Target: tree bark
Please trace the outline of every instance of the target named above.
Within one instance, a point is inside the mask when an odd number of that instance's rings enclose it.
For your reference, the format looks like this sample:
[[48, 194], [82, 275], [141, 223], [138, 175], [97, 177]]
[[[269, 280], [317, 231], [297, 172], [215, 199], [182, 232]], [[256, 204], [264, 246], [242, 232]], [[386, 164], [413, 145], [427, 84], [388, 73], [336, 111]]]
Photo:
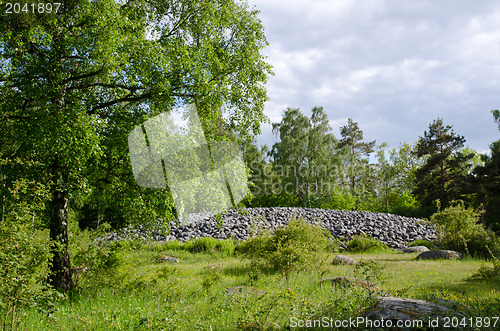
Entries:
[[440, 182], [441, 188], [441, 203], [443, 204], [445, 203], [444, 198], [445, 200], [445, 182], [444, 167], [444, 163], [441, 159], [440, 166], [440, 174], [441, 184]]
[[63, 292], [67, 293], [71, 291], [73, 286], [71, 274], [70, 261], [68, 250], [68, 236], [67, 232], [68, 216], [68, 193], [66, 187], [67, 181], [67, 177], [60, 168], [56, 159], [50, 168], [55, 182], [51, 189], [50, 214], [50, 238], [54, 243], [51, 250], [52, 254], [51, 272], [48, 281], [55, 288]]

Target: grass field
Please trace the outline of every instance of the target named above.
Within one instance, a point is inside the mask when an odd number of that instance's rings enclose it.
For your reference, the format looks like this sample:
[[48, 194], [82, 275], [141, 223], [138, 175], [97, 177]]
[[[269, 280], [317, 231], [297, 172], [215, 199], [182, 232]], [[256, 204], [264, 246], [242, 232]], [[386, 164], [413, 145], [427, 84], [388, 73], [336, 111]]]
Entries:
[[[330, 264], [337, 253], [331, 252], [326, 270], [311, 270], [295, 274], [288, 287], [280, 274], [252, 269], [247, 261], [234, 254], [207, 251], [195, 253], [174, 246], [157, 244], [132, 244], [117, 250], [113, 266], [77, 276], [78, 290], [70, 299], [57, 303], [50, 315], [39, 313], [35, 308], [23, 312], [18, 328], [29, 330], [236, 330], [288, 329], [292, 318], [300, 319], [331, 318], [337, 320], [363, 315], [375, 302], [374, 294], [358, 288], [342, 288], [318, 284], [319, 279], [339, 276], [370, 277], [385, 293], [396, 296], [435, 301], [438, 297], [467, 305], [467, 316], [498, 316], [500, 311], [500, 281], [471, 281], [471, 277], [485, 261], [469, 259], [458, 261], [415, 261], [415, 253], [384, 252], [365, 254], [345, 254], [359, 261], [374, 260], [381, 270]], [[246, 295], [229, 294], [225, 289], [235, 286], [250, 286], [263, 292], [254, 291]], [[160, 260], [165, 255], [179, 258], [181, 263], [171, 263]]]

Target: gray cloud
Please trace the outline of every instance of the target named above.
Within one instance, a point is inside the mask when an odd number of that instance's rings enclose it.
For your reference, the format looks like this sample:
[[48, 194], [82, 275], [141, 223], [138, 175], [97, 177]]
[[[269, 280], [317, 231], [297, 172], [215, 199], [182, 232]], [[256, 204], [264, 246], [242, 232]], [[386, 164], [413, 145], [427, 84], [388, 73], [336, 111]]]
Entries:
[[[313, 106], [322, 105], [327, 112], [335, 135], [339, 137], [339, 127], [346, 124], [348, 116], [359, 122], [366, 139], [386, 142], [394, 148], [402, 141], [412, 143], [427, 129], [429, 122], [438, 117], [443, 118], [445, 123], [453, 125], [456, 132], [465, 136], [468, 145], [477, 150], [487, 151], [489, 144], [500, 137], [489, 110], [500, 107], [500, 4], [495, 1], [391, 1], [253, 0], [248, 2], [259, 10], [270, 46], [265, 49], [265, 54], [274, 68], [275, 76], [270, 79], [267, 86], [270, 99], [264, 110], [273, 123], [279, 121], [283, 110], [288, 106], [301, 108], [307, 114]], [[264, 126], [258, 143], [272, 145], [275, 140], [269, 126]]]

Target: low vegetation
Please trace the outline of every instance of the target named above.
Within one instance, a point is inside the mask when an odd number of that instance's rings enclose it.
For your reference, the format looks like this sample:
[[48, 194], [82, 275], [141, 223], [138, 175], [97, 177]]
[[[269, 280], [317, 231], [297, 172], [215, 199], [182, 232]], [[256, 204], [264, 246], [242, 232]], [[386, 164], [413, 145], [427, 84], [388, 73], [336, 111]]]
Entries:
[[322, 270], [328, 257], [327, 250], [329, 246], [329, 238], [332, 235], [318, 225], [310, 226], [304, 219], [292, 219], [286, 226], [277, 228], [272, 234], [268, 232], [263, 232], [240, 245], [240, 251], [245, 258], [251, 261], [251, 265], [259, 268], [263, 270], [269, 269], [275, 272], [283, 274], [288, 285], [290, 284], [290, 276], [295, 272], [311, 269], [316, 270]]
[[490, 230], [485, 229], [483, 225], [479, 223], [480, 214], [472, 209], [465, 207], [462, 201], [455, 201], [452, 205], [443, 210], [440, 210], [431, 216], [430, 221], [436, 225], [438, 230], [438, 246], [443, 249], [455, 250], [471, 256], [485, 258], [493, 258], [500, 255], [500, 239]]
[[373, 238], [366, 234], [361, 234], [352, 237], [347, 244], [347, 251], [354, 253], [377, 252], [382, 252], [390, 250], [388, 246], [377, 239]]
[[[38, 199], [33, 199], [31, 204], [17, 203], [3, 219], [0, 223], [0, 326], [4, 329], [14, 329], [23, 312], [30, 307], [36, 307], [39, 312], [46, 314], [54, 309], [56, 302], [64, 297], [45, 283], [49, 273], [48, 263], [50, 255], [50, 248], [47, 231], [32, 231], [32, 215], [43, 206]], [[16, 202], [33, 187], [28, 181], [18, 180], [10, 193]], [[40, 196], [46, 193], [35, 188], [36, 196]]]
[[471, 277], [472, 279], [489, 280], [500, 280], [500, 259], [499, 259], [495, 257], [492, 261], [492, 262], [491, 266], [486, 264], [480, 267], [476, 273]]
[[220, 252], [229, 256], [233, 255], [235, 248], [235, 242], [232, 240], [218, 240], [211, 237], [204, 237], [191, 240], [184, 243], [176, 241], [170, 241], [165, 244], [167, 249], [176, 250], [181, 250], [188, 251], [192, 253], [207, 252]]
[[[3, 287], [0, 309], [4, 329], [34, 330], [113, 329], [155, 330], [222, 329], [256, 330], [261, 329], [285, 329], [291, 326], [294, 320], [320, 319], [324, 317], [339, 320], [362, 316], [375, 304], [374, 293], [358, 287], [340, 287], [319, 283], [320, 279], [347, 276], [372, 282], [389, 295], [433, 301], [439, 303], [444, 299], [454, 303], [467, 316], [494, 316], [500, 309], [498, 288], [500, 284], [498, 260], [488, 261], [470, 258], [459, 261], [415, 261], [416, 253], [406, 254], [388, 249], [378, 241], [363, 235], [352, 238], [341, 253], [358, 260], [358, 265], [332, 265], [332, 261], [340, 249], [319, 226], [311, 226], [300, 219], [290, 221], [288, 226], [280, 228], [273, 233], [263, 232], [244, 242], [206, 238], [182, 242], [147, 242], [139, 239], [104, 243], [94, 239], [104, 232], [81, 231], [72, 235], [71, 255], [76, 264], [74, 269], [75, 289], [68, 298], [39, 295], [54, 293], [47, 289], [33, 292], [31, 304], [14, 306], [7, 298], [7, 289]], [[25, 288], [38, 289], [36, 281], [26, 282]], [[178, 263], [163, 258], [167, 256], [179, 259]]]

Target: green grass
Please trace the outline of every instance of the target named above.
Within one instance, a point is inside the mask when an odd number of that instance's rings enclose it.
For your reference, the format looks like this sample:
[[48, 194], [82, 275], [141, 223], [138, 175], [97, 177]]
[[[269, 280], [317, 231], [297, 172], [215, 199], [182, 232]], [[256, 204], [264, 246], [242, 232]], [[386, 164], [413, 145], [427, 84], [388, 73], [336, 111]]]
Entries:
[[[118, 256], [120, 263], [115, 269], [95, 275], [87, 275], [80, 279], [80, 290], [72, 298], [57, 304], [55, 309], [50, 315], [38, 313], [36, 309], [24, 311], [18, 329], [33, 330], [208, 330], [261, 329], [273, 326], [288, 327], [291, 317], [310, 319], [325, 317], [343, 319], [362, 315], [374, 302], [372, 295], [363, 290], [334, 288], [330, 285], [317, 285], [320, 278], [343, 276], [362, 277], [354, 266], [334, 265], [330, 264], [323, 274], [313, 270], [294, 275], [288, 288], [281, 275], [270, 273], [252, 271], [247, 262], [224, 250], [210, 249], [197, 253], [168, 244], [152, 244], [119, 250]], [[467, 259], [460, 261], [414, 261], [416, 254], [405, 254], [393, 252], [374, 253], [344, 254], [358, 260], [374, 260], [386, 265], [381, 280], [376, 283], [384, 292], [403, 297], [432, 300], [442, 298], [459, 302], [470, 307], [470, 314], [483, 314], [480, 316], [497, 316], [500, 309], [500, 281], [473, 281], [469, 279], [485, 261]], [[247, 285], [263, 290], [267, 294], [242, 297], [226, 294], [227, 287]], [[177, 264], [159, 262], [160, 255], [167, 255], [179, 258], [181, 262]], [[220, 267], [213, 269], [206, 268], [210, 263]], [[333, 260], [336, 253], [332, 253], [329, 262]]]
[[[418, 253], [403, 254], [405, 253], [393, 252], [395, 253], [367, 254], [345, 254], [357, 260], [368, 259], [379, 261], [388, 264], [384, 273], [389, 276], [383, 285], [386, 289], [396, 291], [408, 288], [408, 293], [411, 297], [424, 299], [426, 293], [444, 289], [455, 292], [459, 289], [464, 294], [480, 298], [488, 298], [492, 297], [484, 287], [486, 282], [480, 281], [471, 281], [467, 279], [474, 274], [485, 261], [472, 259], [456, 260], [414, 260]], [[488, 281], [490, 290], [500, 290], [500, 282]]]

